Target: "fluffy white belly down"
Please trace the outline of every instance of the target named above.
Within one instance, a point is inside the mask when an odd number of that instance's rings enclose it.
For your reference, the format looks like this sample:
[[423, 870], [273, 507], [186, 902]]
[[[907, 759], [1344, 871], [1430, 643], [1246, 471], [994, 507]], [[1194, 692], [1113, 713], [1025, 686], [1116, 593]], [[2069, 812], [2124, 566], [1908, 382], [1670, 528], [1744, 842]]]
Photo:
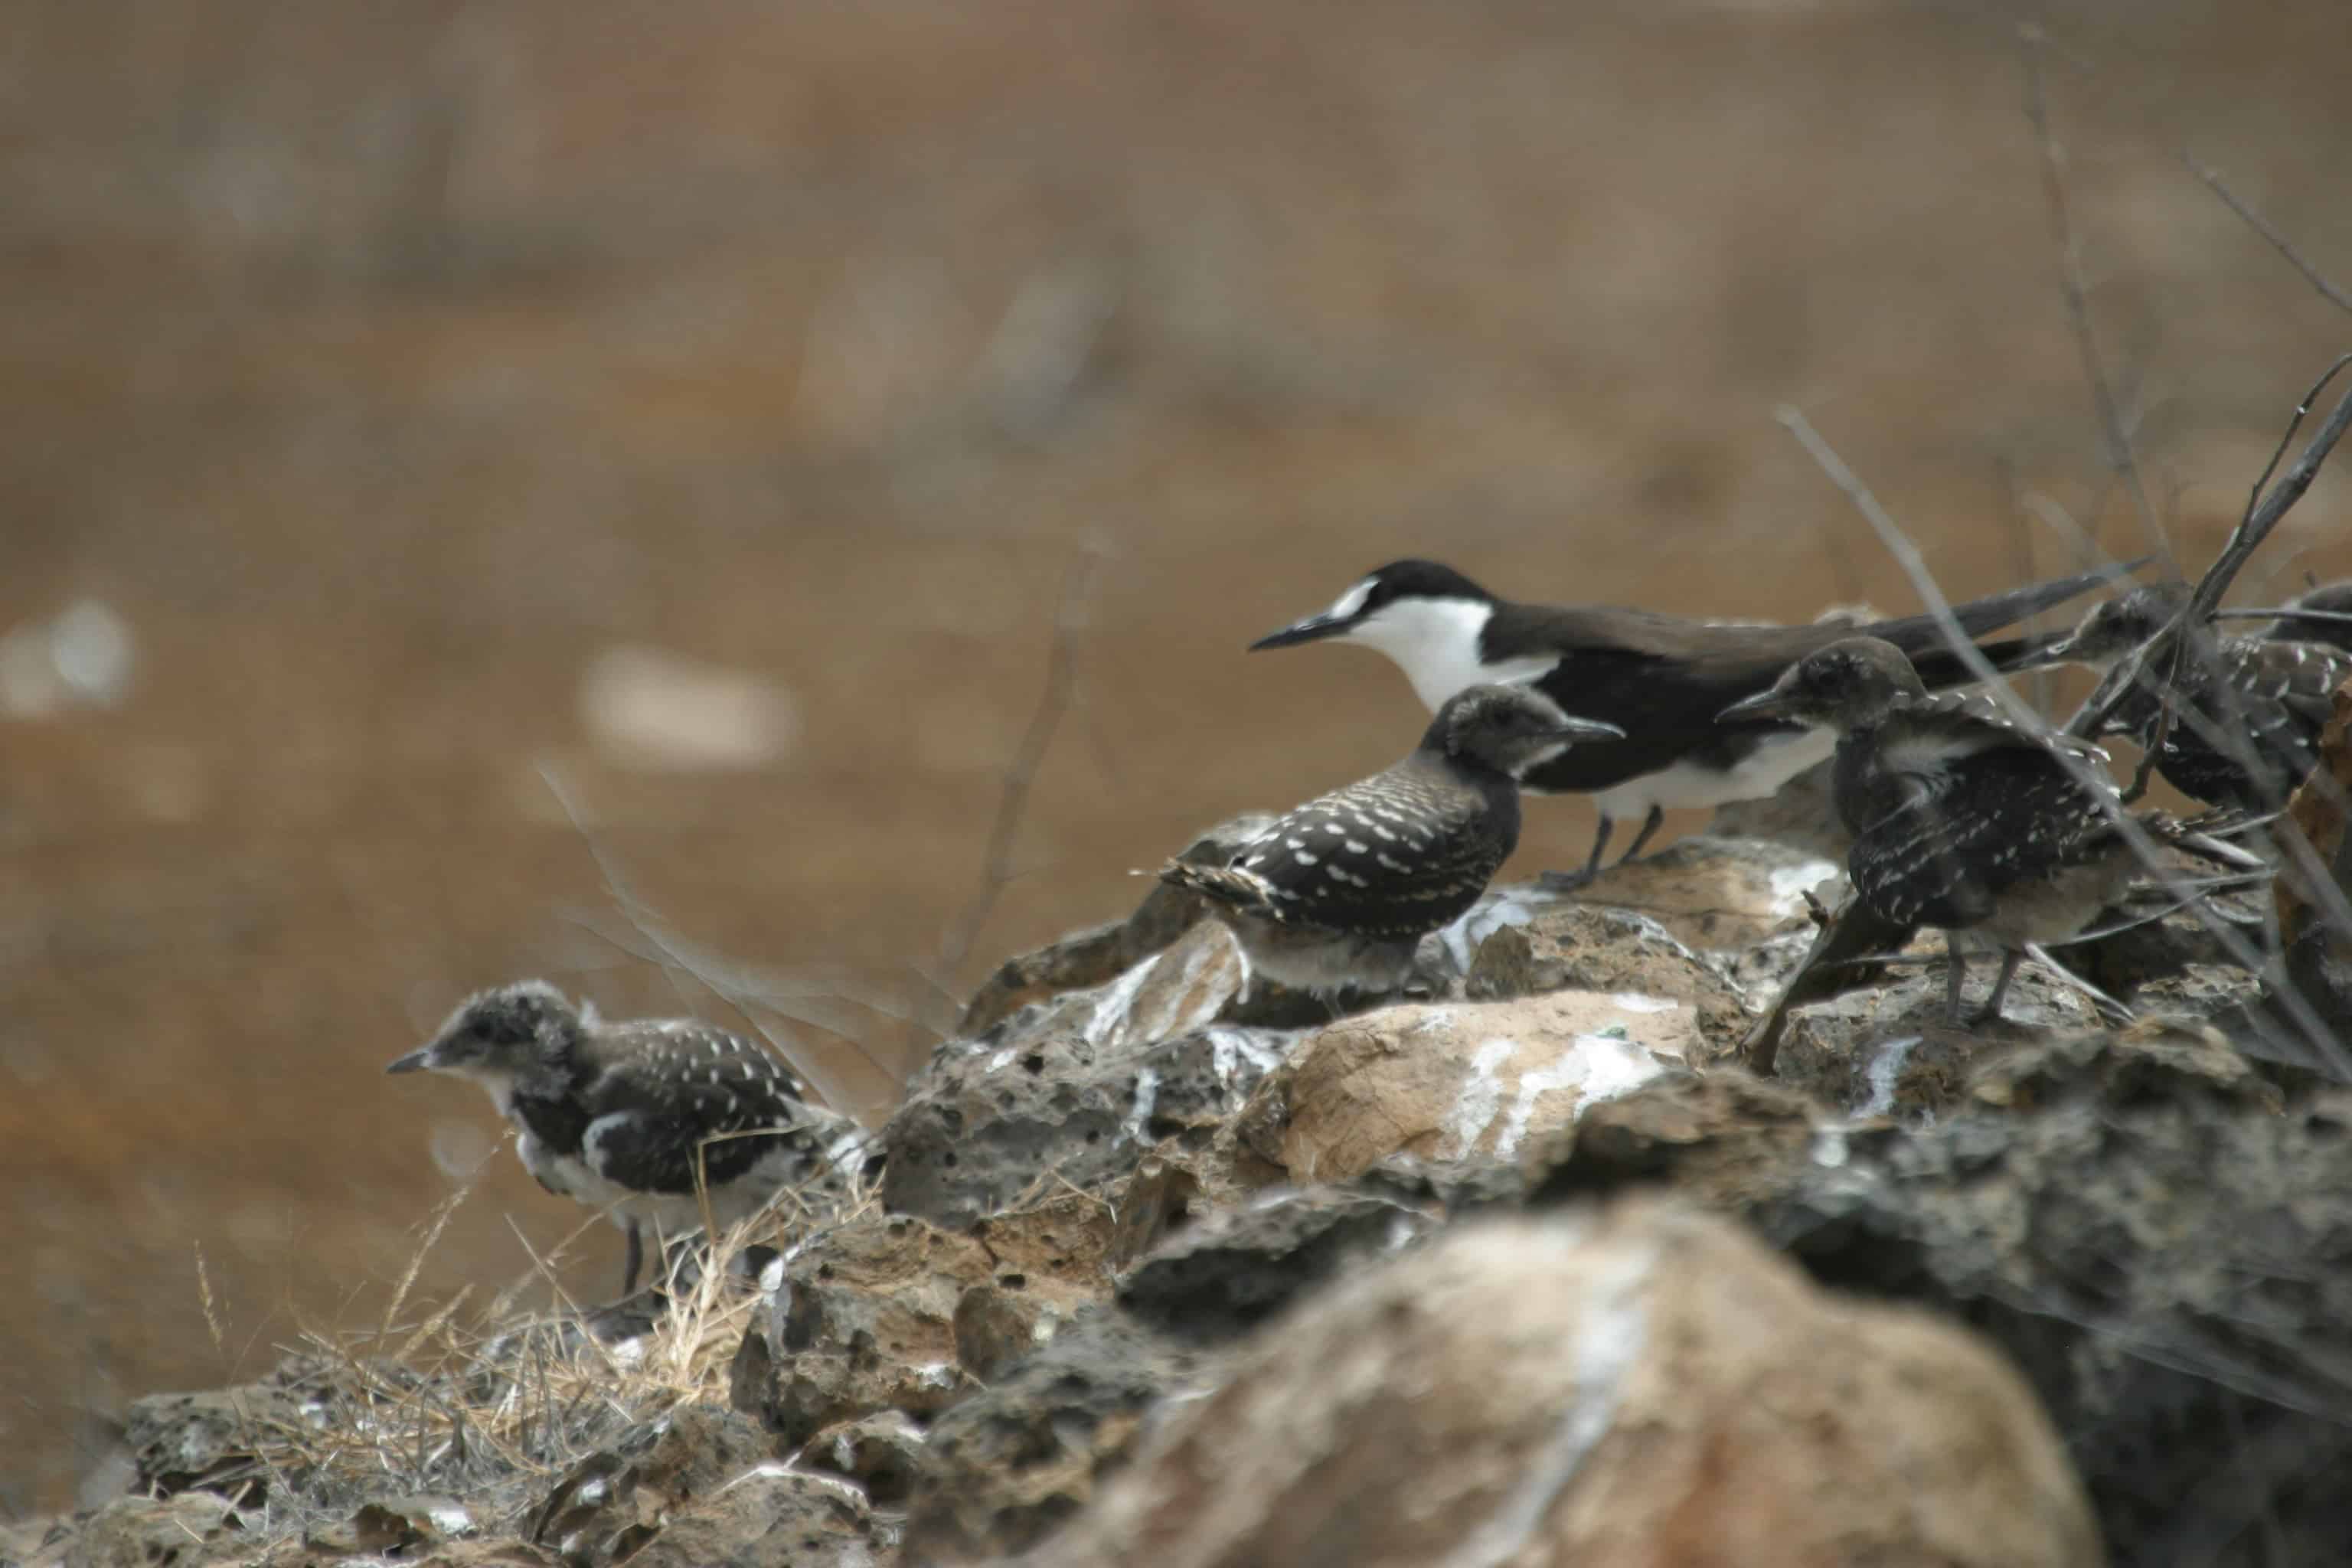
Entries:
[[2010, 889], [1996, 913], [1972, 931], [1991, 946], [2018, 950], [2029, 944], [2063, 942], [2080, 933], [2097, 915], [2123, 899], [2138, 868], [2137, 857], [2120, 842], [2094, 862], [2068, 868], [2054, 876]]
[[1668, 809], [1709, 807], [1770, 795], [1801, 773], [1828, 759], [1835, 751], [1836, 736], [1826, 729], [1769, 737], [1727, 773], [1685, 762], [1592, 795], [1599, 810], [1616, 819], [1639, 819], [1654, 806]]
[[[518, 1152], [527, 1168], [548, 1189], [604, 1212], [614, 1226], [625, 1229], [633, 1218], [665, 1237], [700, 1229], [704, 1218], [703, 1197], [697, 1194], [648, 1194], [624, 1187], [603, 1176], [582, 1158], [552, 1153], [528, 1133], [519, 1142]], [[785, 1146], [772, 1152], [739, 1179], [707, 1189], [710, 1213], [721, 1231], [751, 1215], [799, 1173], [794, 1151]]]

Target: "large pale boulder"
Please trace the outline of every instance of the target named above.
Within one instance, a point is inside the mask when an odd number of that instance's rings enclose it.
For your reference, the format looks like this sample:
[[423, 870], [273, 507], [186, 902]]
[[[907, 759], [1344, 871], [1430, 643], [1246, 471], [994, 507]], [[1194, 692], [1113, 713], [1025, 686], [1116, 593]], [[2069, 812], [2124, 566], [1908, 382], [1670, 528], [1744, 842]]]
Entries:
[[1479, 1155], [1511, 1160], [1532, 1141], [1570, 1124], [1581, 1110], [1674, 1069], [1703, 1049], [1693, 1006], [1685, 1002], [1638, 994], [1570, 991], [1503, 1002], [1397, 1005], [1344, 1019], [1309, 1036], [1259, 1085], [1243, 1116], [1243, 1136], [1296, 1183], [1346, 1181], [1391, 1154], [1453, 1162]]
[[1137, 1563], [1169, 1568], [1283, 1564], [1287, 1568], [1690, 1568], [1708, 1564], [1933, 1564], [1939, 1568], [2091, 1568], [2104, 1559], [2081, 1485], [2048, 1422], [2016, 1373], [1976, 1336], [1925, 1314], [1826, 1295], [1732, 1224], [1651, 1201], [1550, 1219], [1469, 1222], [1425, 1249], [1367, 1270], [1265, 1331], [1219, 1392], [1176, 1417], [1075, 1522], [1027, 1561], [1035, 1568]]

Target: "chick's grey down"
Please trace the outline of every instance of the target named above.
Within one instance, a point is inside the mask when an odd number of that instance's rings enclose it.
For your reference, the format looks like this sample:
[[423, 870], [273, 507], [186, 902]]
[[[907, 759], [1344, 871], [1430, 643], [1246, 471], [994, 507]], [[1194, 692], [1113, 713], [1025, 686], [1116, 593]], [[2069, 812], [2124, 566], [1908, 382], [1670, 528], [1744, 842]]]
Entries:
[[2100, 802], [2118, 798], [2105, 772], [2105, 753], [2084, 742], [2021, 728], [1982, 697], [1929, 694], [1902, 650], [1878, 638], [1843, 639], [1800, 660], [1769, 691], [1733, 706], [1727, 717], [1783, 716], [1826, 726], [1836, 733], [1834, 806], [1854, 837], [1847, 866], [1857, 896], [1877, 917], [1899, 927], [1928, 926], [1948, 932], [1948, 1008], [1958, 1019], [1965, 979], [1962, 932], [2001, 952], [2001, 971], [1978, 1017], [1995, 1018], [2026, 946], [2072, 938], [2123, 894], [2136, 868], [2135, 856]]
[[1518, 777], [1578, 742], [1616, 736], [1616, 727], [1569, 717], [1551, 700], [1525, 686], [1486, 685], [1462, 691], [1444, 704], [1412, 753], [1387, 770], [1295, 807], [1217, 868], [1170, 862], [1161, 879], [1207, 896], [1224, 916], [1255, 970], [1289, 987], [1328, 995], [1349, 988], [1390, 990], [1408, 977], [1420, 937], [1452, 922], [1470, 909], [1518, 842]]
[[[2143, 750], [2157, 745], [2157, 773], [2183, 794], [2210, 806], [2257, 811], [2274, 809], [2308, 776], [2316, 762], [2321, 733], [2332, 715], [2334, 691], [2352, 676], [2352, 654], [2324, 642], [2284, 639], [2279, 636], [2219, 636], [2202, 626], [2172, 654], [2161, 653], [2147, 664], [2106, 722], [2105, 733], [2124, 734]], [[2188, 605], [2191, 590], [2184, 584], [2163, 584], [2138, 588], [2094, 607], [2069, 636], [2040, 656], [2037, 662], [2077, 662], [2105, 672], [2163, 632]]]
[[435, 1070], [477, 1082], [519, 1131], [518, 1154], [546, 1190], [608, 1212], [628, 1237], [623, 1295], [632, 1292], [642, 1265], [642, 1228], [673, 1236], [701, 1227], [705, 1203], [720, 1230], [756, 1212], [783, 1187], [837, 1180], [859, 1142], [854, 1122], [810, 1103], [801, 1084], [769, 1052], [752, 1042], [694, 1020], [604, 1021], [542, 981], [526, 981], [479, 993], [460, 1005], [429, 1043], [389, 1064], [388, 1073]]

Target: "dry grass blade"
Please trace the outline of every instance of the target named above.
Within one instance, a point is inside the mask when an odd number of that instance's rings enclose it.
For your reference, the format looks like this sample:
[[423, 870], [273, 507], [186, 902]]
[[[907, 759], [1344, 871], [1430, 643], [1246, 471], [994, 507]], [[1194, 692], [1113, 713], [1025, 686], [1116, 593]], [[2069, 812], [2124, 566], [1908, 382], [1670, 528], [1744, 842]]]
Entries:
[[226, 1346], [226, 1333], [201, 1241], [193, 1246], [200, 1304], [203, 1316], [225, 1375], [229, 1372], [229, 1361]]
[[394, 1352], [394, 1359], [404, 1362], [410, 1360], [426, 1342], [444, 1333], [457, 1312], [473, 1294], [474, 1286], [469, 1283], [461, 1288], [449, 1300], [426, 1318], [415, 1331]]
[[500, 1150], [495, 1148], [469, 1171], [465, 1179], [432, 1210], [419, 1245], [415, 1248], [385, 1306], [378, 1337], [389, 1339], [393, 1325], [414, 1284], [425, 1260], [437, 1242], [457, 1208], [472, 1194]]
[[[589, 1455], [628, 1442], [688, 1403], [724, 1403], [734, 1352], [766, 1298], [756, 1284], [712, 1266], [688, 1283], [675, 1268], [668, 1308], [645, 1331], [616, 1345], [599, 1339], [555, 1278], [552, 1257], [518, 1236], [532, 1263], [526, 1281], [546, 1283], [561, 1306], [555, 1315], [512, 1314], [520, 1283], [476, 1310], [479, 1293], [467, 1286], [395, 1338], [381, 1327], [342, 1334], [303, 1324], [297, 1352], [269, 1380], [297, 1396], [312, 1418], [303, 1424], [249, 1419], [239, 1434], [269, 1481], [256, 1532], [267, 1543], [347, 1519], [360, 1503], [393, 1492], [455, 1495], [481, 1516], [519, 1516]], [[798, 1189], [726, 1232], [716, 1256], [732, 1256], [753, 1243], [781, 1244], [822, 1212], [836, 1219], [871, 1212], [879, 1199], [859, 1164], [852, 1163], [840, 1205], [819, 1209], [831, 1196]], [[399, 1297], [410, 1300], [421, 1263], [411, 1261]], [[418, 1252], [428, 1251], [441, 1226], [427, 1223]], [[200, 1292], [214, 1301], [208, 1271], [200, 1264]], [[208, 1307], [219, 1342], [227, 1342], [216, 1307]]]

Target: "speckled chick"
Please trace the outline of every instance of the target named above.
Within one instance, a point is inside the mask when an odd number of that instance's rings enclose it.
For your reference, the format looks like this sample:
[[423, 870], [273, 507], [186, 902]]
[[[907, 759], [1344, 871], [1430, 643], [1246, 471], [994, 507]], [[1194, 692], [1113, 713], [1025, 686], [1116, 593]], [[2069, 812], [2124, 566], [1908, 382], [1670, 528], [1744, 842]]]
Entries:
[[623, 1296], [633, 1291], [643, 1263], [642, 1226], [670, 1236], [701, 1227], [705, 1215], [697, 1178], [707, 1190], [710, 1216], [721, 1229], [754, 1213], [784, 1186], [839, 1181], [863, 1142], [855, 1122], [809, 1102], [801, 1085], [765, 1048], [692, 1019], [604, 1022], [543, 981], [526, 981], [479, 993], [459, 1006], [428, 1044], [388, 1064], [391, 1074], [434, 1069], [479, 1084], [520, 1132], [517, 1152], [546, 1190], [607, 1211], [628, 1236]]
[[[2000, 975], [1976, 1018], [1994, 1020], [2027, 945], [2070, 939], [2123, 895], [2137, 860], [2092, 791], [2118, 795], [2105, 772], [2105, 753], [2084, 742], [2020, 728], [1982, 696], [1930, 695], [1899, 647], [1864, 637], [1834, 643], [1790, 667], [1771, 689], [1727, 711], [1734, 718], [1778, 717], [1826, 726], [1837, 731], [1833, 795], [1837, 811], [1854, 837], [1846, 864], [1857, 895], [1875, 915], [1898, 925], [1936, 927], [1948, 932], [1948, 1007], [1959, 1022], [1966, 968], [1961, 932], [2002, 951]], [[2161, 835], [2170, 825], [2150, 813], [2142, 825]], [[2095, 785], [2062, 763], [2059, 752], [2068, 752]]]
[[[2182, 658], [2175, 686], [2175, 714], [2157, 759], [2157, 772], [2181, 793], [2210, 805], [2256, 811], [2275, 809], [2308, 773], [2315, 762], [2319, 734], [2331, 712], [2332, 692], [2352, 675], [2352, 654], [2323, 643], [2247, 637], [2213, 637], [2208, 632]], [[2160, 632], [2188, 602], [2189, 588], [2176, 583], [2139, 588], [2094, 608], [2071, 635], [2042, 656], [2048, 662], [2080, 662], [2105, 671]], [[2124, 734], [2144, 749], [2155, 741], [2162, 709], [2162, 668], [2146, 674], [2108, 721], [2106, 732]]]
[[1170, 862], [1161, 879], [1208, 896], [1232, 928], [1255, 971], [1289, 987], [1329, 997], [1349, 988], [1373, 993], [1393, 989], [1409, 975], [1419, 939], [1468, 911], [1517, 845], [1520, 825], [1517, 779], [1527, 769], [1552, 760], [1578, 741], [1622, 738], [1617, 726], [1569, 717], [1544, 695], [1524, 685], [1483, 685], [1467, 689], [1444, 702], [1414, 752], [1386, 771], [1308, 802], [1282, 816], [1220, 868]]
[[2320, 584], [2286, 603], [2285, 613], [2273, 620], [2263, 635], [2265, 640], [2321, 645], [2352, 655], [2352, 578]]

